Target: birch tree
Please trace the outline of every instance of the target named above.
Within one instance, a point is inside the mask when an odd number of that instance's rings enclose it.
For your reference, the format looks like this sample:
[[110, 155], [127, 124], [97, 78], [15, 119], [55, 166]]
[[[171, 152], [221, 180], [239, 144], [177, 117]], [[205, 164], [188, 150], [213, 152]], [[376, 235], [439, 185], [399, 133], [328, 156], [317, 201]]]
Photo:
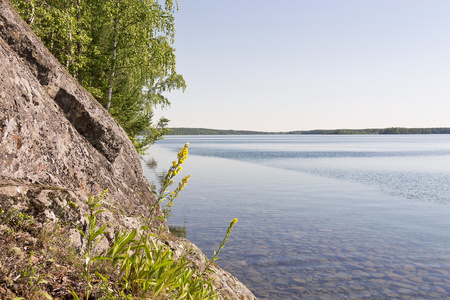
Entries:
[[176, 89], [184, 90], [186, 86], [183, 77], [176, 72], [175, 51], [173, 47], [175, 31], [174, 24], [174, 13], [179, 9], [175, 0], [167, 0], [163, 3], [153, 0], [12, 0], [22, 16], [41, 38], [50, 50], [79, 82], [93, 94], [96, 98], [124, 128], [135, 145], [138, 151], [142, 151], [166, 132], [168, 120], [164, 118], [152, 125], [153, 109], [158, 106], [166, 107], [171, 105], [166, 93]]

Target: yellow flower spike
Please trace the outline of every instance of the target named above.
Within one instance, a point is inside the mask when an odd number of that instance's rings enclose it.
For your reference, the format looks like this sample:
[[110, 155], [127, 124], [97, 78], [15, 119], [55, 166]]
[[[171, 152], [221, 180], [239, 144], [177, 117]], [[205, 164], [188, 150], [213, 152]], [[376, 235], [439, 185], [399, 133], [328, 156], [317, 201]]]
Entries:
[[221, 250], [225, 245], [232, 230], [234, 225], [238, 222], [238, 218], [234, 218], [231, 222], [228, 228], [225, 236], [217, 251], [214, 251], [214, 255], [205, 268], [205, 271], [208, 270], [208, 269], [210, 265], [213, 261], [217, 260], [217, 257]]
[[166, 218], [170, 216], [170, 212], [172, 204], [175, 198], [177, 198], [180, 192], [185, 186], [190, 175], [186, 176], [180, 181], [175, 189], [171, 193], [168, 189], [174, 182], [173, 178], [178, 175], [181, 170], [182, 172], [182, 166], [187, 158], [188, 152], [189, 143], [186, 143], [180, 150], [177, 154], [177, 159], [172, 162], [172, 166], [170, 167], [164, 180], [163, 185], [158, 197], [158, 204], [165, 200], [169, 200], [167, 206], [163, 213]]

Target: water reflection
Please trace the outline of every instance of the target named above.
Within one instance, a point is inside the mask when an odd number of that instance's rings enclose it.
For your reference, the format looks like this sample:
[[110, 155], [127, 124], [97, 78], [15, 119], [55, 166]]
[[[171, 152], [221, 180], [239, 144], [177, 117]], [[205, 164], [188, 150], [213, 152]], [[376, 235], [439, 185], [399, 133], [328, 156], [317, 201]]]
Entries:
[[[229, 137], [211, 141], [198, 137], [193, 140], [184, 137], [157, 144], [152, 153], [161, 166], [168, 166], [178, 150], [187, 141], [191, 142], [191, 154], [183, 169], [193, 176], [178, 200], [169, 225], [185, 228], [186, 237], [198, 246], [210, 257], [221, 241], [220, 233], [224, 231], [232, 218], [236, 217], [240, 220], [217, 262], [246, 284], [261, 299], [446, 299], [450, 293], [450, 206], [435, 204], [432, 199], [446, 200], [450, 194], [450, 156], [441, 154], [450, 148], [447, 137], [441, 142], [435, 137], [430, 138], [421, 145], [417, 137], [400, 138], [404, 143], [398, 140], [372, 137], [359, 141], [353, 136], [349, 145], [341, 141], [319, 138], [319, 142], [311, 136], [297, 144], [291, 137], [280, 143], [260, 137], [250, 142], [241, 137], [235, 140]], [[346, 146], [373, 152], [381, 140], [381, 149], [400, 149], [404, 151], [424, 149], [435, 156], [390, 156], [328, 157], [264, 159], [264, 147], [294, 149], [304, 147], [310, 149], [323, 147], [344, 151]], [[253, 148], [251, 160], [232, 153], [235, 146], [241, 149]], [[226, 159], [197, 154], [221, 150], [229, 152]], [[145, 169], [146, 174], [156, 174]]]
[[[145, 173], [148, 180], [153, 191], [159, 191], [164, 181], [165, 177], [167, 173], [167, 170], [158, 170], [158, 164], [157, 160], [153, 157], [148, 155], [146, 156], [141, 158], [143, 162], [144, 172]], [[152, 174], [148, 174], [150, 170]]]
[[186, 226], [171, 225], [170, 227], [169, 225], [169, 231], [174, 235], [177, 237], [182, 238], [186, 238], [187, 234], [187, 231]]
[[156, 169], [158, 165], [157, 160], [155, 158], [151, 157], [148, 157], [144, 160], [146, 165], [148, 169], [152, 170], [156, 170]]

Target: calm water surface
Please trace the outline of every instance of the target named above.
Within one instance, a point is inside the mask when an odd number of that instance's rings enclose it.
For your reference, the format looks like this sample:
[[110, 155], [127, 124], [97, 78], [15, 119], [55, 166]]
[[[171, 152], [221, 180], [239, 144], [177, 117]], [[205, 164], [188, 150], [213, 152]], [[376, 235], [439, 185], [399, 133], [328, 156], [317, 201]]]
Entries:
[[144, 170], [150, 181], [157, 182], [157, 176], [166, 171], [185, 142], [190, 142], [189, 155], [181, 175], [191, 174], [191, 179], [182, 194], [176, 200], [170, 224], [186, 228], [187, 238], [199, 246], [210, 259], [222, 239], [231, 220], [235, 217], [239, 219], [226, 246], [220, 254], [217, 263], [242, 281], [261, 299], [450, 299], [450, 135], [335, 136], [285, 135], [263, 136], [170, 136], [154, 144], [143, 161]]

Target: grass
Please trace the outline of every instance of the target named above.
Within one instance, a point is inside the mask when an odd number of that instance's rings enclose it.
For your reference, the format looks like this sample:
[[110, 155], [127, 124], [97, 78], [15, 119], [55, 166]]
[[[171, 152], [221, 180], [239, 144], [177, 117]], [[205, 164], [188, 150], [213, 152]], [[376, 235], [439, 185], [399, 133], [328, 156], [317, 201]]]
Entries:
[[65, 229], [53, 223], [42, 224], [35, 222], [32, 216], [22, 213], [12, 208], [0, 207], [0, 214], [0, 257], [0, 299], [51, 299], [66, 294], [70, 292], [69, 285], [76, 285], [80, 280], [80, 259], [75, 249], [66, 247], [70, 243]]
[[[77, 300], [90, 299], [217, 299], [219, 295], [214, 289], [211, 277], [206, 272], [224, 246], [237, 219], [231, 222], [225, 237], [211, 261], [206, 260], [204, 270], [196, 269], [190, 259], [189, 251], [180, 256], [175, 254], [165, 242], [168, 229], [163, 226], [165, 218], [169, 217], [174, 201], [187, 183], [189, 176], [184, 177], [171, 192], [170, 188], [188, 154], [188, 143], [180, 151], [164, 179], [161, 189], [155, 195], [158, 203], [153, 207], [150, 219], [144, 219], [146, 225], [130, 231], [117, 231], [107, 249], [101, 251], [96, 249], [108, 230], [108, 226], [99, 224], [98, 217], [103, 213], [107, 196], [107, 192], [89, 197], [86, 201], [87, 208], [85, 228], [81, 228], [72, 224], [48, 222], [44, 224], [35, 221], [33, 217], [10, 207], [0, 207], [0, 257], [0, 298], [17, 300], [66, 298], [72, 296]], [[82, 249], [70, 248], [69, 231], [74, 226], [84, 240]], [[160, 220], [158, 228], [151, 228], [154, 217]], [[69, 203], [62, 209], [76, 209], [76, 204]], [[158, 211], [162, 211], [162, 215], [158, 215]]]

